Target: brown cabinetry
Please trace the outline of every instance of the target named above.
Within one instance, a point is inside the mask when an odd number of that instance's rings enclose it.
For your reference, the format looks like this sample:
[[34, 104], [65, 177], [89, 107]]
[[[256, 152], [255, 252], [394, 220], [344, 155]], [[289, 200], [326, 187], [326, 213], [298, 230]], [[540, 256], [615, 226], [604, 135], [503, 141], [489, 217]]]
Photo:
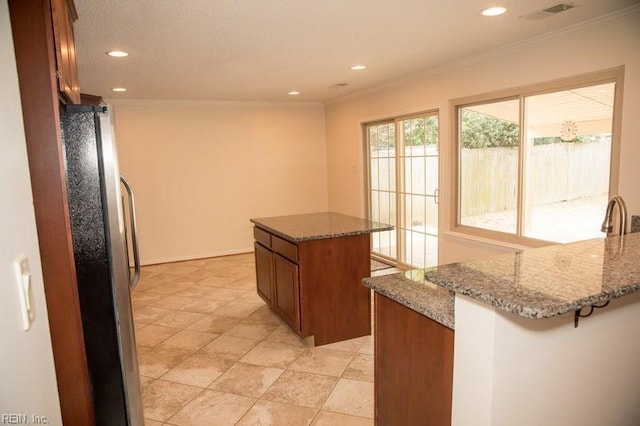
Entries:
[[257, 293], [267, 304], [271, 305], [273, 297], [274, 288], [272, 284], [273, 276], [273, 265], [272, 252], [268, 249], [256, 241], [254, 244], [255, 254], [256, 271]]
[[289, 241], [271, 232], [254, 226], [257, 292], [278, 316], [282, 318], [296, 333], [303, 337], [314, 336], [314, 345], [321, 345], [371, 334], [371, 318], [370, 291], [361, 284], [362, 279], [370, 275], [370, 234], [351, 235], [342, 237], [315, 239], [296, 242]]
[[52, 9], [50, 0], [9, 0], [9, 7], [16, 62], [19, 79], [22, 111], [29, 162], [29, 169], [34, 202], [34, 211], [37, 228], [48, 316], [62, 421], [66, 425], [94, 425], [95, 419], [92, 392], [86, 357], [76, 280], [64, 168], [63, 148], [60, 136], [59, 105], [59, 91], [52, 77], [56, 72]]
[[274, 278], [273, 283], [275, 287], [275, 295], [273, 307], [277, 314], [296, 332], [300, 334], [300, 316], [299, 293], [298, 266], [275, 252], [273, 256], [274, 272]]
[[375, 421], [377, 425], [419, 425], [442, 426], [451, 424], [451, 417], [453, 378], [454, 331], [386, 297], [375, 293], [375, 306], [374, 371], [375, 377]]
[[77, 18], [77, 14], [73, 0], [51, 0], [54, 36], [56, 64], [56, 72], [59, 90], [65, 103], [80, 104], [80, 91], [78, 82], [78, 78], [76, 56], [76, 47], [75, 43], [73, 25]]

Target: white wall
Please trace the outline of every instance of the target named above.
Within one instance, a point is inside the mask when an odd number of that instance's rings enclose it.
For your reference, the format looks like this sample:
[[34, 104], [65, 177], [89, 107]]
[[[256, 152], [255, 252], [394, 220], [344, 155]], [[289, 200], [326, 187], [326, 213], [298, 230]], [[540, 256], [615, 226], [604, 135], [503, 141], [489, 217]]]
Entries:
[[580, 319], [578, 328], [574, 328], [573, 314], [542, 320], [525, 319], [493, 308], [485, 304], [461, 295], [456, 295], [455, 306], [456, 318], [452, 425], [499, 426], [575, 425], [592, 426], [611, 425], [628, 426], [637, 425], [640, 418], [640, 369], [637, 362], [640, 357], [640, 341], [636, 337], [640, 322], [640, 292], [610, 302], [606, 308], [596, 309], [592, 316]]
[[[27, 415], [30, 422], [33, 415], [46, 416], [50, 425], [62, 424], [53, 359], [36, 230], [21, 110], [17, 75], [7, 2], [2, 0], [0, 6], [0, 126], [1, 131], [0, 154], [0, 259], [0, 340], [2, 347], [0, 351], [0, 423], [5, 423], [11, 419], [3, 418], [3, 414]], [[35, 321], [29, 331], [22, 331], [18, 300], [17, 286], [15, 282], [12, 262], [20, 254], [28, 255], [32, 276], [32, 286], [36, 315]]]
[[364, 186], [361, 123], [418, 111], [439, 110], [441, 135], [440, 144], [440, 263], [446, 263], [502, 252], [506, 249], [484, 241], [467, 241], [448, 234], [451, 197], [451, 169], [452, 147], [450, 100], [515, 87], [530, 85], [621, 66], [625, 66], [622, 124], [622, 139], [619, 193], [626, 199], [630, 214], [640, 214], [640, 192], [636, 189], [640, 178], [640, 96], [640, 7], [624, 14], [611, 16], [505, 49], [489, 53], [384, 87], [379, 90], [334, 102], [326, 106], [329, 210], [356, 215], [364, 215]]
[[135, 192], [141, 256], [142, 262], [148, 264], [253, 251], [253, 237], [249, 218], [324, 211], [328, 208], [326, 149], [324, 126], [324, 107], [319, 104], [224, 102], [154, 101], [110, 101], [115, 112], [115, 125], [121, 172], [130, 182]]

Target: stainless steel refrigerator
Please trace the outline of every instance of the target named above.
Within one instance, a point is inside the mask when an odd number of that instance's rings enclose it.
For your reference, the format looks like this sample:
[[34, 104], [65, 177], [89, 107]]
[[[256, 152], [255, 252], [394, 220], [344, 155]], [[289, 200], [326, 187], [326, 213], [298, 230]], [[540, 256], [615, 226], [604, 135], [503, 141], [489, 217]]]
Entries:
[[[109, 112], [106, 107], [83, 105], [70, 105], [61, 110], [62, 136], [65, 154], [65, 165], [78, 289], [86, 353], [97, 425], [140, 425], [144, 424], [131, 300], [131, 291], [139, 276], [139, 269], [133, 199], [128, 186], [119, 173], [116, 149]], [[129, 246], [132, 246], [134, 270], [130, 269]], [[123, 193], [132, 198], [123, 200]], [[122, 192], [121, 181], [126, 185]]]

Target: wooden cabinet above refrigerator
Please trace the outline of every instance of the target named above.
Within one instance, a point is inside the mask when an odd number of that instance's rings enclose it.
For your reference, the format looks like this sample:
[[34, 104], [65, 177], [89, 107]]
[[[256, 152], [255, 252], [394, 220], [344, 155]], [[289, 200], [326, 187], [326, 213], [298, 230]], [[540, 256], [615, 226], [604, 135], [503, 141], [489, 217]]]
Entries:
[[76, 49], [73, 25], [78, 17], [73, 0], [51, 0], [56, 64], [56, 74], [61, 100], [64, 103], [78, 104], [81, 102], [76, 59]]

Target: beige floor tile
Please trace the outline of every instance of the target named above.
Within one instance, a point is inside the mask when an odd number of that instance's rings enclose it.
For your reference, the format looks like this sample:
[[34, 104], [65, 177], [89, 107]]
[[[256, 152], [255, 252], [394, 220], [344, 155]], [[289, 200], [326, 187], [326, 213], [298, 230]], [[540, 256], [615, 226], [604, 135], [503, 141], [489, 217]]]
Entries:
[[187, 297], [200, 298], [208, 297], [211, 292], [211, 288], [203, 286], [197, 285], [193, 285], [188, 287], [181, 290], [178, 295]]
[[188, 354], [172, 351], [168, 351], [154, 348], [142, 354], [138, 358], [140, 375], [148, 377], [158, 378], [173, 368], [188, 357]]
[[216, 301], [205, 299], [195, 299], [191, 298], [192, 301], [189, 303], [180, 307], [180, 310], [191, 312], [201, 313], [205, 314], [209, 314], [213, 312], [223, 306], [227, 302]]
[[241, 321], [244, 323], [250, 323], [267, 324], [277, 326], [285, 325], [284, 321], [283, 321], [274, 313], [271, 310], [268, 306], [263, 304], [258, 307], [255, 311]]
[[373, 401], [374, 387], [374, 383], [345, 379], [340, 379], [322, 407], [324, 410], [362, 417], [373, 418], [374, 410]]
[[[167, 273], [161, 273], [163, 274], [158, 274], [154, 280], [154, 284], [151, 291], [163, 294], [166, 296], [177, 293], [185, 288], [189, 286], [190, 283], [186, 280], [182, 279], [177, 279], [174, 275]], [[144, 282], [144, 273], [141, 276], [141, 282]]]
[[244, 290], [239, 290], [226, 288], [210, 287], [203, 287], [206, 292], [206, 297], [212, 300], [231, 301], [235, 299], [239, 296], [243, 294]]
[[256, 284], [254, 279], [250, 282], [251, 288], [243, 295], [237, 297], [234, 301], [238, 302], [243, 303], [255, 304], [261, 306], [265, 305], [264, 301], [257, 293], [255, 289]]
[[226, 284], [230, 280], [229, 277], [212, 275], [211, 273], [197, 281], [199, 286], [214, 287], [219, 287], [224, 288]]
[[258, 342], [257, 340], [248, 339], [237, 337], [222, 335], [200, 350], [200, 354], [227, 359], [236, 360], [236, 361], [240, 359], [253, 348], [255, 347]]
[[359, 337], [352, 339], [346, 340], [324, 345], [318, 347], [327, 349], [331, 349], [354, 353], [358, 351], [362, 345], [364, 341], [364, 337]]
[[172, 312], [171, 310], [152, 307], [150, 306], [146, 306], [136, 309], [134, 307], [134, 319], [136, 323], [151, 324], [166, 315]]
[[141, 346], [154, 347], [161, 343], [163, 341], [179, 332], [180, 330], [176, 328], [167, 327], [156, 325], [147, 325], [136, 330], [136, 343]]
[[278, 402], [314, 408], [319, 408], [323, 403], [334, 387], [338, 379], [333, 377], [290, 371], [285, 371], [263, 396], [263, 399]]
[[228, 303], [213, 312], [217, 315], [220, 315], [242, 319], [246, 318], [248, 316], [260, 307], [254, 304], [241, 303], [233, 302]]
[[212, 333], [215, 334], [220, 334], [224, 333], [239, 323], [238, 319], [236, 318], [227, 317], [213, 314], [210, 314], [186, 328], [189, 330]]
[[141, 391], [145, 391], [143, 390], [154, 381], [155, 381], [155, 378], [151, 377], [143, 376], [141, 374], [139, 378], [140, 382]]
[[261, 397], [264, 393], [278, 378], [282, 374], [284, 370], [281, 369], [241, 363], [239, 362], [234, 365], [213, 383], [208, 388], [223, 392], [231, 393], [256, 398]]
[[137, 306], [147, 306], [153, 303], [155, 303], [167, 296], [165, 294], [149, 291], [141, 292], [137, 292], [133, 291], [132, 298], [133, 303]]
[[161, 426], [164, 424], [161, 422], [145, 418], [144, 421], [144, 426]]
[[186, 330], [182, 330], [156, 346], [157, 348], [161, 349], [184, 352], [191, 354], [197, 351], [212, 341], [220, 335], [216, 334], [208, 333]]
[[318, 348], [307, 348], [289, 367], [290, 370], [340, 377], [354, 357], [354, 353], [328, 349]]
[[250, 290], [255, 289], [255, 277], [243, 277], [241, 273], [239, 268], [237, 274], [233, 278], [224, 280], [218, 283], [217, 286], [224, 288], [230, 288], [246, 290]]
[[286, 325], [281, 324], [271, 333], [265, 338], [266, 341], [284, 343], [289, 345], [303, 348], [312, 346], [307, 341], [301, 338], [295, 333]]
[[176, 294], [167, 296], [160, 300], [154, 303], [149, 305], [150, 307], [163, 309], [178, 310], [183, 306], [189, 303], [193, 302], [193, 298], [177, 295]]
[[205, 388], [235, 364], [235, 361], [228, 360], [224, 359], [214, 358], [196, 354], [184, 360], [162, 376], [161, 379], [198, 387]]
[[260, 400], [251, 408], [237, 424], [239, 426], [269, 425], [278, 426], [286, 425], [297, 426], [309, 425], [315, 414], [316, 409], [292, 405], [269, 401]]
[[146, 388], [143, 394], [144, 416], [149, 419], [163, 422], [167, 420], [193, 399], [202, 389], [190, 386], [161, 380], [156, 380]]
[[206, 317], [206, 314], [182, 311], [173, 311], [166, 315], [154, 323], [154, 325], [164, 326], [178, 328], [183, 329], [202, 319]]
[[362, 345], [358, 351], [360, 353], [370, 354], [373, 355], [374, 353], [374, 337], [373, 335], [371, 336], [364, 336]]
[[374, 383], [374, 358], [372, 354], [357, 353], [344, 372], [342, 377], [345, 378], [370, 382]]
[[368, 336], [314, 348], [309, 341], [302, 339], [285, 324], [255, 292], [254, 254], [245, 254], [144, 267], [141, 281], [133, 294], [138, 351], [146, 421], [150, 425], [204, 425], [229, 424], [252, 425], [373, 425], [373, 336]]
[[272, 332], [277, 326], [268, 324], [250, 323], [239, 323], [223, 334], [237, 337], [241, 337], [258, 340], [262, 340]]
[[223, 393], [211, 390], [205, 390], [201, 393], [169, 420], [170, 424], [179, 426], [230, 425], [234, 425], [249, 409], [255, 403], [255, 399], [231, 394]]
[[286, 368], [303, 352], [303, 348], [297, 347], [282, 343], [262, 341], [241, 358], [241, 362], [278, 368]]
[[374, 419], [370, 418], [359, 417], [325, 411], [319, 411], [311, 425], [316, 426], [374, 426]]
[[198, 282], [203, 279], [207, 278], [211, 273], [204, 265], [200, 265], [191, 261], [189, 262], [194, 269], [191, 271], [186, 271], [188, 270], [181, 271], [183, 276], [193, 281]]
[[179, 293], [183, 289], [183, 285], [181, 284], [176, 285], [175, 283], [166, 283], [155, 285], [152, 291], [156, 293], [161, 294], [163, 298]]

